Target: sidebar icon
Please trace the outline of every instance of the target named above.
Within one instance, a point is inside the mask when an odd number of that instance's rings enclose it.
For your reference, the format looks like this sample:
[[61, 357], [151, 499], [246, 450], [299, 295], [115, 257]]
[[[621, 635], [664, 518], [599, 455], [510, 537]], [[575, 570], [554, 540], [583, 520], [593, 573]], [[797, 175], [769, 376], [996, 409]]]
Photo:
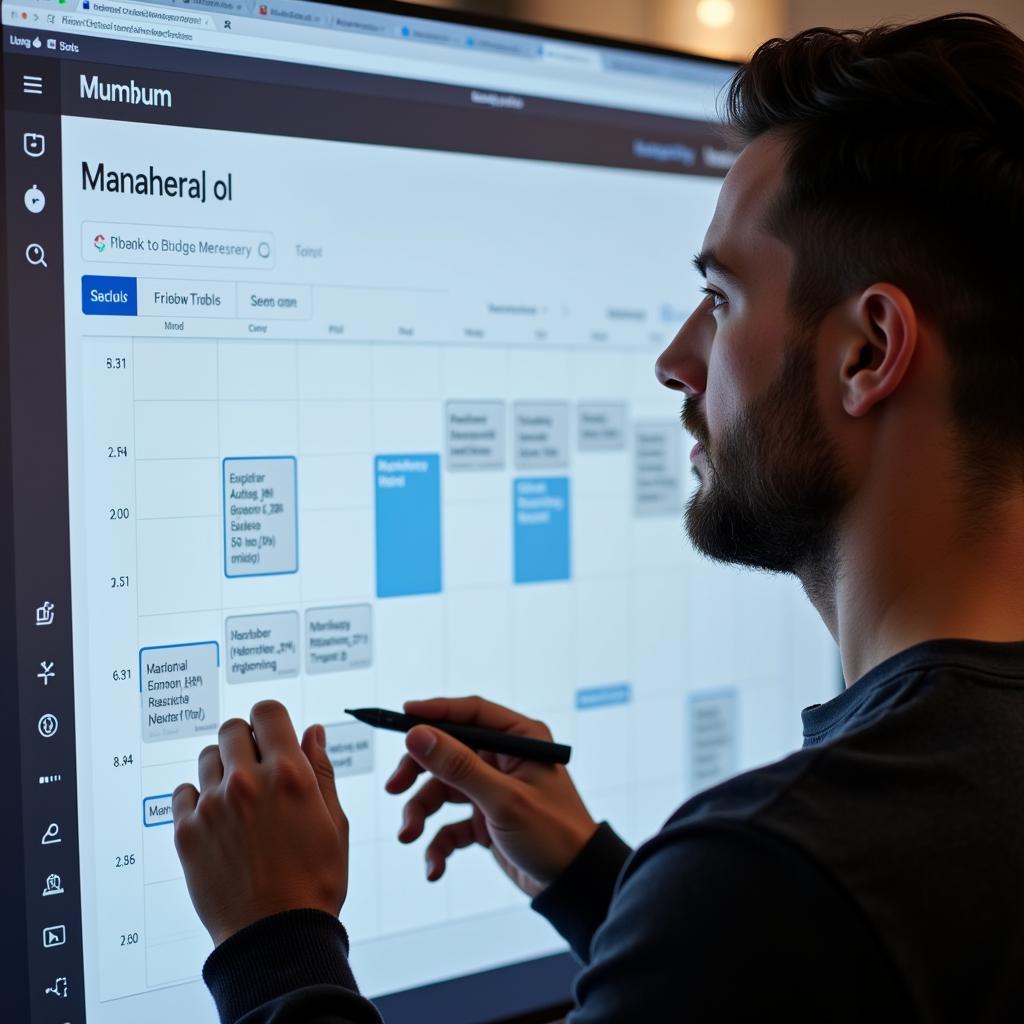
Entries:
[[23, 135], [23, 152], [30, 157], [37, 158], [43, 156], [46, 150], [44, 135], [36, 132], [25, 132]]

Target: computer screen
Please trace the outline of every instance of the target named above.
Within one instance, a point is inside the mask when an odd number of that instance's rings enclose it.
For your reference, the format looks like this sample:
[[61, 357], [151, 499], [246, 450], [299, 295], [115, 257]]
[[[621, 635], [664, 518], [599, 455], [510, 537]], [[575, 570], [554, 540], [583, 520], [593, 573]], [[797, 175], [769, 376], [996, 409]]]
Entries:
[[837, 691], [835, 647], [793, 580], [741, 572], [700, 559], [686, 539], [681, 513], [693, 485], [677, 396], [657, 384], [653, 363], [699, 299], [691, 262], [735, 152], [715, 127], [715, 103], [732, 65], [605, 40], [394, 5], [335, 6], [286, 0], [3, 0], [4, 223], [0, 573], [5, 714], [0, 717], [0, 759], [9, 797], [0, 863], [6, 1020], [100, 1024], [214, 1022], [214, 1008], [199, 975], [212, 943], [192, 909], [174, 847], [170, 799], [222, 722], [267, 697], [283, 701], [298, 728], [324, 722], [351, 839], [348, 895], [341, 913], [359, 986], [395, 1021], [493, 1021], [567, 1000], [577, 961], [480, 847], [457, 852], [440, 882], [426, 881], [422, 851], [438, 825], [466, 814], [442, 811], [416, 844], [397, 842], [403, 800], [383, 789], [404, 748], [402, 736], [355, 722], [344, 707], [400, 708], [405, 699], [478, 694], [545, 721], [573, 754], [568, 768], [592, 813], [638, 845], [693, 792], [800, 746], [800, 708]]

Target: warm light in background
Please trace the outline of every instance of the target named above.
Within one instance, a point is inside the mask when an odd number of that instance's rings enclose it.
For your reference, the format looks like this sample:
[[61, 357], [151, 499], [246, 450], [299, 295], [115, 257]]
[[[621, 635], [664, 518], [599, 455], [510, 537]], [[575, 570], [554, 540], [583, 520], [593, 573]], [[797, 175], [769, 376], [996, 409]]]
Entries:
[[744, 59], [765, 39], [783, 33], [787, 0], [654, 0], [650, 9], [654, 17], [650, 28], [669, 45], [694, 52], [732, 59]]
[[696, 11], [699, 21], [704, 25], [711, 28], [724, 28], [733, 22], [735, 15], [735, 9], [731, 0], [699, 0]]

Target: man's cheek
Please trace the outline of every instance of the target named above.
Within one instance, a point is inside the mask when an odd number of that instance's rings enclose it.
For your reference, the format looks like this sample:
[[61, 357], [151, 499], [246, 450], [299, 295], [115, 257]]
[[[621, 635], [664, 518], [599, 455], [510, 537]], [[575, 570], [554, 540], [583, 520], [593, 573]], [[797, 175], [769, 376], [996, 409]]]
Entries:
[[714, 438], [715, 430], [711, 420], [712, 400], [714, 404], [714, 413], [719, 429], [724, 425], [739, 422], [754, 402], [768, 390], [776, 379], [782, 364], [783, 345], [782, 338], [769, 328], [753, 331], [741, 331], [739, 323], [725, 324], [716, 340], [716, 346], [709, 364], [707, 393], [709, 425]]
[[717, 365], [713, 362], [709, 366], [704, 405], [704, 421], [707, 432], [707, 447], [713, 452], [716, 442], [726, 433], [729, 423], [735, 422], [741, 407], [735, 389], [736, 383], [720, 361]]

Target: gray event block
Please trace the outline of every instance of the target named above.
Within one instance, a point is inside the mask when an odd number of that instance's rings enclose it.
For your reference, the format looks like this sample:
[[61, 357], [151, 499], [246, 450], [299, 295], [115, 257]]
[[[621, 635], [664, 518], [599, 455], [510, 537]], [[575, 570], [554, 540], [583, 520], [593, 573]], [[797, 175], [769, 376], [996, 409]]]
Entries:
[[626, 432], [627, 404], [620, 402], [599, 402], [589, 401], [578, 404], [578, 427], [577, 432], [578, 446], [581, 451], [614, 451], [626, 449]]
[[325, 730], [328, 756], [334, 768], [337, 777], [351, 776], [370, 772], [373, 768], [373, 727], [357, 721], [325, 725]]
[[367, 667], [372, 664], [372, 610], [369, 604], [348, 605], [309, 609], [306, 613], [306, 670], [308, 674], [335, 672]]
[[231, 577], [270, 575], [293, 573], [298, 570], [298, 531], [297, 524], [296, 459], [291, 456], [270, 456], [257, 458], [225, 458], [223, 464], [225, 575]]
[[445, 433], [447, 449], [447, 466], [449, 470], [480, 470], [503, 469], [506, 461], [505, 420], [505, 403], [501, 401], [460, 401], [447, 401], [445, 409]]
[[294, 611], [228, 617], [226, 621], [226, 636], [225, 655], [226, 679], [228, 683], [256, 682], [297, 676], [299, 671], [299, 614]]
[[737, 714], [738, 698], [735, 689], [715, 692], [691, 695], [689, 702], [689, 723], [690, 783], [695, 791], [702, 790], [729, 777], [737, 770]]
[[678, 420], [636, 423], [634, 427], [634, 511], [636, 516], [679, 515], [682, 510], [681, 481], [683, 468], [682, 463], [681, 426]]
[[566, 467], [569, 463], [569, 402], [518, 402], [514, 404], [513, 421], [516, 469], [523, 470]]

